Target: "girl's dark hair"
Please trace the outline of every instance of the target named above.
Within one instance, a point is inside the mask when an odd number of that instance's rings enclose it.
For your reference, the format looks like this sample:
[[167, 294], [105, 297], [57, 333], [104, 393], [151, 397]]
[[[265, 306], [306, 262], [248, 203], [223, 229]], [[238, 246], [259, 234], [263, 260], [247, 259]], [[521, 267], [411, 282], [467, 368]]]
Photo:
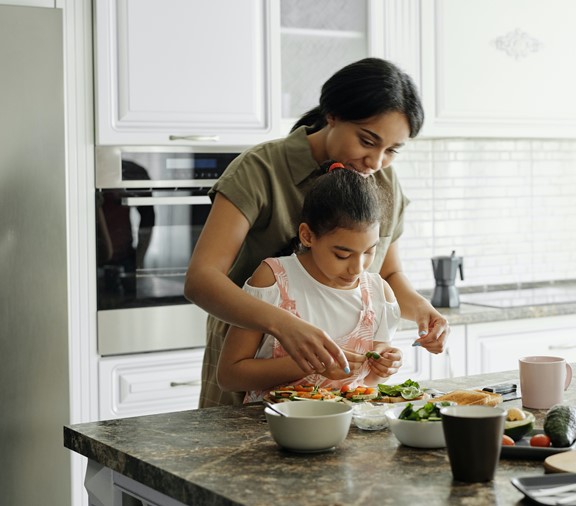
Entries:
[[355, 229], [359, 226], [369, 226], [381, 221], [383, 207], [378, 190], [372, 178], [365, 178], [355, 171], [350, 169], [336, 169], [318, 177], [309, 191], [306, 195], [301, 214], [300, 223], [306, 222], [315, 236], [322, 236], [337, 228]]
[[360, 121], [386, 112], [399, 112], [405, 115], [409, 123], [411, 138], [416, 137], [422, 126], [424, 118], [424, 111], [415, 85], [411, 77], [392, 63], [378, 58], [365, 58], [342, 68], [326, 81], [321, 90], [319, 105], [306, 113], [293, 126], [292, 131], [303, 125], [311, 127], [313, 133], [327, 125], [326, 116], [329, 114], [343, 121]]

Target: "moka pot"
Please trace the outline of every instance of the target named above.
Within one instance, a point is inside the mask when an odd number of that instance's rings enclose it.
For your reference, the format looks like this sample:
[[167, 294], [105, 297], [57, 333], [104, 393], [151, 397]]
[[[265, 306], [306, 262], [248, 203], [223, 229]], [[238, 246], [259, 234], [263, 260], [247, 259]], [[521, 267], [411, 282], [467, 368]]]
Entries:
[[463, 281], [463, 258], [459, 256], [455, 256], [454, 250], [450, 256], [438, 256], [432, 258], [432, 266], [436, 284], [432, 296], [431, 302], [434, 307], [459, 307], [460, 303], [458, 290], [455, 284], [457, 272], [460, 271], [460, 277]]

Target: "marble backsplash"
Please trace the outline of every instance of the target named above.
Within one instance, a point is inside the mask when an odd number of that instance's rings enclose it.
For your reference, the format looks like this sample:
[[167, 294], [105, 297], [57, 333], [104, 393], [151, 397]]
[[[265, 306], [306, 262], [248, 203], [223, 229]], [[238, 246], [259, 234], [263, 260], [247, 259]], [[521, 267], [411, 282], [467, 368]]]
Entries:
[[437, 255], [448, 255], [453, 250], [464, 259], [464, 281], [458, 280], [456, 285], [463, 287], [571, 279], [576, 279], [576, 141], [562, 140], [425, 139], [411, 141], [402, 151], [394, 165], [402, 183], [404, 191], [411, 201], [405, 220], [405, 230], [399, 244], [404, 268], [415, 287], [422, 290], [431, 289], [434, 283], [430, 258]]

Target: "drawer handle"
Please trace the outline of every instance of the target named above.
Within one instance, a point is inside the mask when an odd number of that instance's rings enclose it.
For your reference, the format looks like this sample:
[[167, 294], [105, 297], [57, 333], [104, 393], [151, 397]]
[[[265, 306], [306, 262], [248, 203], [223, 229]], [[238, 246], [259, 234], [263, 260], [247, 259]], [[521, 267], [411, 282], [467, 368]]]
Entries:
[[168, 140], [183, 140], [201, 142], [218, 142], [220, 139], [218, 135], [186, 135], [182, 136], [176, 135], [170, 135]]
[[576, 345], [566, 344], [564, 345], [552, 345], [548, 347], [551, 350], [556, 350], [554, 349], [562, 350], [571, 349], [575, 349], [576, 347]]
[[196, 386], [200, 384], [200, 380], [190, 380], [192, 381], [176, 382], [170, 382], [170, 387], [175, 387], [192, 386]]

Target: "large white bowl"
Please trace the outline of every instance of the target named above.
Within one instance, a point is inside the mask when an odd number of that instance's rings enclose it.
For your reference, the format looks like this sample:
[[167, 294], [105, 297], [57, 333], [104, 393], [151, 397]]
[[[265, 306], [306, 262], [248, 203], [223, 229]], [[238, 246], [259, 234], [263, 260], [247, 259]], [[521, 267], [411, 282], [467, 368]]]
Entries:
[[[423, 421], [403, 420], [398, 418], [405, 405], [391, 408], [386, 412], [389, 428], [400, 442], [404, 445], [419, 448], [442, 448], [446, 447], [443, 429], [441, 421]], [[413, 404], [416, 406], [425, 404], [423, 403]]]
[[286, 402], [273, 405], [275, 409], [287, 415], [283, 416], [277, 414], [269, 408], [265, 408], [265, 415], [273, 438], [278, 445], [286, 449], [297, 452], [316, 452], [329, 450], [341, 444], [347, 436], [350, 427], [352, 416], [352, 406], [342, 402], [306, 401], [308, 402]]

